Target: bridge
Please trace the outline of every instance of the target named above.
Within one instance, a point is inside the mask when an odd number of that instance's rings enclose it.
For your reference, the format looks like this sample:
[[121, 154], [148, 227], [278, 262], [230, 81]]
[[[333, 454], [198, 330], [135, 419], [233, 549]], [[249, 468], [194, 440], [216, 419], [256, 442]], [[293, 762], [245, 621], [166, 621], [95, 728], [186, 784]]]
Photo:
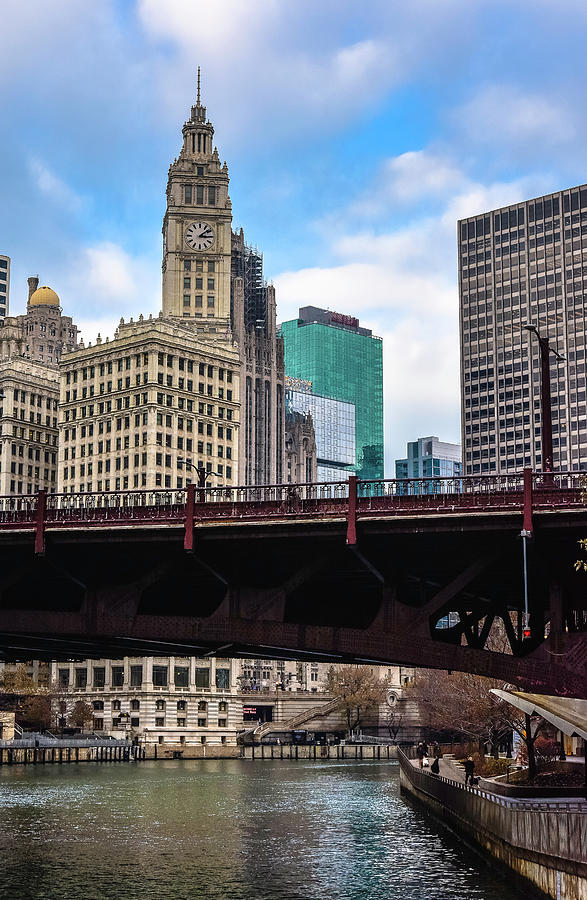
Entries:
[[[574, 572], [578, 539], [587, 536], [587, 511], [581, 473], [534, 474], [528, 469], [518, 475], [375, 481], [251, 487], [188, 487], [182, 490], [47, 494], [0, 498], [0, 655], [6, 659], [141, 655], [231, 655], [398, 664], [476, 672], [538, 691], [585, 696], [587, 676], [587, 575]], [[525, 581], [527, 586], [529, 621], [523, 616]], [[524, 568], [522, 532], [530, 539]]]

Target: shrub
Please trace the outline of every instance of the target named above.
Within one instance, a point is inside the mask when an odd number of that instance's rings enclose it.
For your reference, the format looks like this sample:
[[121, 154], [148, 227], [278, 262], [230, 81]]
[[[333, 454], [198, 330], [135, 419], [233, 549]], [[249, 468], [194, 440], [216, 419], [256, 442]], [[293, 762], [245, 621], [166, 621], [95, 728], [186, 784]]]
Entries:
[[[554, 762], [559, 758], [560, 750], [560, 743], [556, 740], [542, 736], [538, 736], [535, 741], [534, 746], [536, 762], [538, 766], [548, 764]], [[518, 752], [518, 759], [523, 765], [528, 765], [528, 755], [526, 742], [521, 742]]]

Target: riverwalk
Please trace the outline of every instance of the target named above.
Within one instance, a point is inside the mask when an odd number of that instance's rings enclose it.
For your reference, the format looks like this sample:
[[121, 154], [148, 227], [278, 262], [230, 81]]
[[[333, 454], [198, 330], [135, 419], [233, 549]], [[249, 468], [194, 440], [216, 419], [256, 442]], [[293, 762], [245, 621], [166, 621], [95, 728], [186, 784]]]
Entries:
[[587, 802], [581, 798], [520, 799], [501, 796], [482, 786], [471, 788], [466, 786], [456, 766], [446, 759], [438, 777], [426, 768], [420, 769], [419, 762], [409, 759], [401, 750], [397, 752], [400, 765], [400, 782], [402, 789], [428, 808], [437, 819], [488, 854], [502, 866], [507, 868], [522, 885], [530, 883], [544, 894], [557, 900], [587, 900], [587, 863], [584, 856], [587, 843]]

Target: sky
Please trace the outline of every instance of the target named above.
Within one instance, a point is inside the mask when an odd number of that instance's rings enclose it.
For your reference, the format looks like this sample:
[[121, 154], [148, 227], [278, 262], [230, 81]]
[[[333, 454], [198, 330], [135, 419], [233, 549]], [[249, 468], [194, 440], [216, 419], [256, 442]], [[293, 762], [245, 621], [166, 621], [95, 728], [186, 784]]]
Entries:
[[360, 4], [346, 0], [164, 0], [26, 0], [2, 0], [3, 50], [0, 56], [0, 252], [12, 257], [10, 312], [24, 312], [27, 276], [36, 274], [59, 293], [65, 314], [74, 316], [86, 341], [112, 334], [120, 318], [159, 312], [161, 301], [161, 231], [168, 166], [180, 150], [182, 125], [195, 98], [195, 72], [202, 68], [202, 100], [213, 123], [219, 154], [229, 165], [233, 221], [264, 254], [265, 277], [276, 286], [279, 322], [296, 317], [299, 306], [314, 304], [356, 316], [384, 340], [386, 475], [393, 476], [393, 460], [405, 456], [405, 442], [433, 434], [448, 442], [460, 440], [456, 219], [586, 181], [587, 2], [578, 0], [365, 0]]

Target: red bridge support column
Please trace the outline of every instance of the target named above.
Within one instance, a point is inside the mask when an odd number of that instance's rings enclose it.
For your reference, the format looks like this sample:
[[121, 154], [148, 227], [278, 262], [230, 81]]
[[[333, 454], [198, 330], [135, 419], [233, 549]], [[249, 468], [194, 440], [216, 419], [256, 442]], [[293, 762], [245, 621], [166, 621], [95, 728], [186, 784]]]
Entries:
[[523, 497], [524, 507], [523, 512], [524, 516], [523, 523], [523, 530], [528, 538], [531, 536], [533, 531], [532, 510], [533, 497], [532, 492], [532, 469], [528, 467], [523, 470]]
[[38, 491], [37, 499], [36, 520], [35, 543], [35, 555], [44, 555], [45, 551], [45, 538], [44, 534], [46, 503], [46, 489], [42, 489]]
[[349, 491], [347, 517], [347, 528], [346, 545], [356, 545], [357, 541], [356, 526], [357, 487], [357, 476], [351, 475], [348, 480]]
[[184, 540], [184, 550], [189, 553], [192, 553], [194, 549], [194, 520], [195, 498], [195, 485], [190, 483], [187, 487], [186, 504], [186, 514]]

